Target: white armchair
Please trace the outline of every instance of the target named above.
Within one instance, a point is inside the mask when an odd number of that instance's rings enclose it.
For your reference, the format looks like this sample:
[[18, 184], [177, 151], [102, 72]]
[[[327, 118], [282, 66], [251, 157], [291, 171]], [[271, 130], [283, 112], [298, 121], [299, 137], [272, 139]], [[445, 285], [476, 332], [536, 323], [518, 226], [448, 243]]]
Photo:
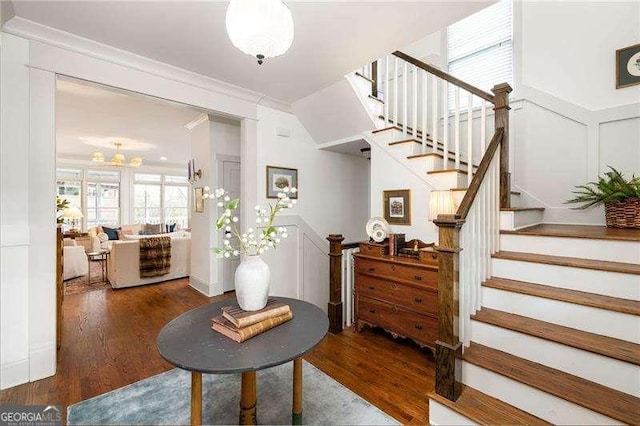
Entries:
[[89, 267], [84, 247], [76, 245], [75, 241], [71, 239], [65, 239], [63, 242], [63, 280], [66, 280], [88, 274]]

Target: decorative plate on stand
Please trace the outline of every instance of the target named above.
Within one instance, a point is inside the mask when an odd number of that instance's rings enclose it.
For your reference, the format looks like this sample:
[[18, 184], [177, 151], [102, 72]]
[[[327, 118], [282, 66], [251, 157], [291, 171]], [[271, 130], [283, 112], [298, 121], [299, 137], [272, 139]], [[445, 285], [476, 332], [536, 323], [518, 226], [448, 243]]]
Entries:
[[366, 227], [366, 231], [368, 236], [374, 241], [379, 243], [383, 241], [387, 238], [391, 231], [390, 227], [388, 223], [384, 218], [378, 217], [373, 217], [368, 220]]

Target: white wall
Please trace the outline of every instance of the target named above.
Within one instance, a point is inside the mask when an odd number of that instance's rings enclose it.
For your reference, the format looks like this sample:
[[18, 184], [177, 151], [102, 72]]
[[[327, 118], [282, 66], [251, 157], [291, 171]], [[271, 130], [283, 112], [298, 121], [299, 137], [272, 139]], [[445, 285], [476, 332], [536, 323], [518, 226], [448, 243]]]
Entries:
[[411, 189], [411, 225], [391, 225], [392, 233], [404, 233], [406, 240], [417, 238], [425, 242], [437, 242], [437, 228], [428, 218], [429, 208], [428, 210], [429, 194], [432, 188], [404, 165], [399, 163], [390, 155], [374, 143], [371, 143], [371, 162], [370, 212], [372, 217], [384, 217], [383, 190]]
[[[367, 197], [368, 159], [317, 149], [315, 142], [295, 115], [260, 106], [258, 110], [258, 139], [257, 180], [258, 196], [261, 203], [272, 201], [266, 199], [266, 165], [298, 168], [299, 190], [298, 203], [292, 213], [300, 215], [320, 235], [324, 237], [331, 233], [342, 233], [348, 241], [357, 241], [365, 235], [364, 226], [368, 217]], [[276, 136], [278, 126], [292, 130], [290, 137]]]

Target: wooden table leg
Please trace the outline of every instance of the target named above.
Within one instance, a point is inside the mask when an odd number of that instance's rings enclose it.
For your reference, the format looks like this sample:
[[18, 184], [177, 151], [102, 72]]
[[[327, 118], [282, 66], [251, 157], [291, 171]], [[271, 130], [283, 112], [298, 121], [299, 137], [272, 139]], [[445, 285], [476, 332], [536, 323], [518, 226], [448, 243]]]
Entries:
[[191, 372], [191, 426], [198, 426], [202, 424], [202, 373], [198, 372]]
[[292, 420], [292, 425], [302, 425], [302, 413], [303, 409], [302, 398], [302, 358], [298, 358], [293, 361], [293, 397]]
[[244, 425], [253, 425], [257, 424], [257, 408], [256, 385], [256, 371], [251, 371], [242, 373], [241, 382], [241, 392], [240, 407], [239, 424]]

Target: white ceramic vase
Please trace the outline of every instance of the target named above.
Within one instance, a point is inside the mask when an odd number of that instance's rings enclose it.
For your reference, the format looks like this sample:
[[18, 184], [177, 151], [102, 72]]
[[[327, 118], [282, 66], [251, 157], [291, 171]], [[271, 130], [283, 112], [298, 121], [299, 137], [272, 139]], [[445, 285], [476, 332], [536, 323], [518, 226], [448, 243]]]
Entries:
[[235, 286], [236, 296], [239, 306], [246, 311], [256, 311], [265, 307], [268, 300], [270, 280], [270, 270], [268, 265], [257, 255], [246, 256], [237, 268], [235, 274]]

